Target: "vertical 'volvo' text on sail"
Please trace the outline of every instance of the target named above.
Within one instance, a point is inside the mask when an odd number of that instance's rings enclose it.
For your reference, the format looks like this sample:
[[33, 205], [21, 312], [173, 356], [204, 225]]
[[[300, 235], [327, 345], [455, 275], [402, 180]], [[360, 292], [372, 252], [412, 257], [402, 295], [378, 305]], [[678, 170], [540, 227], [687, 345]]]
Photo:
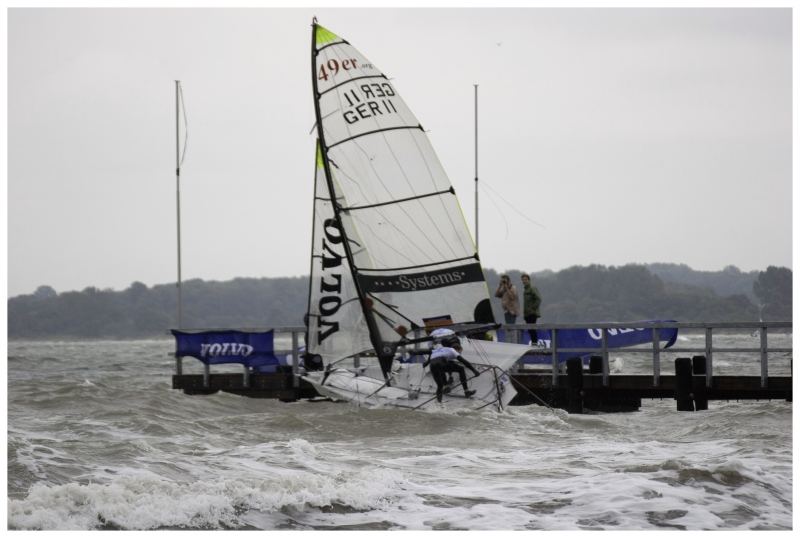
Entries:
[[386, 372], [397, 344], [409, 329], [427, 326], [434, 320], [447, 323], [493, 322], [488, 290], [474, 245], [453, 189], [420, 123], [399, 96], [393, 83], [373, 64], [349, 43], [325, 28], [314, 23], [312, 34], [313, 85], [322, 164], [333, 207], [333, 226], [338, 224], [343, 240], [341, 244], [348, 261], [372, 344]]
[[349, 262], [345, 252], [344, 239], [336, 220], [332, 201], [326, 180], [320, 146], [317, 142], [315, 166], [314, 211], [312, 242], [311, 271], [308, 316], [307, 353], [325, 358], [328, 363], [367, 351], [372, 347], [360, 300], [356, 291]]

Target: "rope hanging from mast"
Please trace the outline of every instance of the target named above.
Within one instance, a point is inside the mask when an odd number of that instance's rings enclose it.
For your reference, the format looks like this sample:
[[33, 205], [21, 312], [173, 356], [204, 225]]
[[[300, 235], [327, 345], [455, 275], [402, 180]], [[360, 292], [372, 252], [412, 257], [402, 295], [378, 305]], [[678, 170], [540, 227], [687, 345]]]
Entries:
[[179, 100], [180, 104], [180, 111], [183, 118], [184, 128], [184, 132], [183, 149], [179, 161], [178, 165], [178, 169], [180, 169], [185, 158], [186, 152], [188, 145], [188, 118], [185, 110], [184, 99], [182, 91], [182, 86], [178, 80], [178, 90], [180, 98]]

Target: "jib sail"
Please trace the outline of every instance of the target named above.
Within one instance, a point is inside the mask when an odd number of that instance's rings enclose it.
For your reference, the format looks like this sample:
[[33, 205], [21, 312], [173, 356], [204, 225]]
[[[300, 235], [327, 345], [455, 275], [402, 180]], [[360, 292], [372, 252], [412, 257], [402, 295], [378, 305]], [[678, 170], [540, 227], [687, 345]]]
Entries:
[[338, 360], [372, 349], [367, 326], [358, 294], [355, 287], [344, 244], [345, 238], [338, 225], [326, 179], [320, 148], [318, 142], [315, 163], [314, 213], [313, 220], [311, 270], [308, 317], [307, 352], [331, 360]]
[[475, 248], [453, 188], [420, 123], [399, 95], [393, 83], [371, 62], [349, 43], [315, 22], [312, 29], [312, 55], [313, 83], [321, 163], [332, 202], [333, 218], [344, 240], [342, 244], [372, 343], [386, 372], [398, 341], [411, 329], [434, 323], [493, 322], [488, 290]]

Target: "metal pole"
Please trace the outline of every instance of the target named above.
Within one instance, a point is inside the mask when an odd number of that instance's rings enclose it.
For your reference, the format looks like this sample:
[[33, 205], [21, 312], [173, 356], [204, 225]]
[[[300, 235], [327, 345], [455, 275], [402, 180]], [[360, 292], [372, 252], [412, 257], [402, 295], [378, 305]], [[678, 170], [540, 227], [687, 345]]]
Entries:
[[660, 382], [660, 329], [656, 327], [652, 329], [653, 367], [653, 386], [658, 386]]
[[713, 327], [705, 327], [705, 341], [706, 363], [706, 385], [709, 389], [712, 385], [713, 355]]
[[180, 98], [180, 80], [175, 80], [176, 96], [176, 206], [177, 228], [177, 325], [179, 329], [182, 328], [182, 292], [181, 285], [182, 281], [181, 272], [181, 224], [180, 201]]
[[299, 353], [299, 336], [297, 331], [292, 331], [292, 354], [293, 358], [292, 371], [292, 385], [295, 389], [299, 388], [299, 362], [300, 358]]
[[475, 233], [476, 253], [479, 249], [479, 233], [478, 210], [478, 85], [474, 84], [475, 118]]
[[552, 381], [552, 386], [555, 387], [558, 382], [558, 365], [557, 342], [557, 329], [551, 329], [551, 347]]
[[608, 329], [604, 327], [601, 334], [602, 342], [602, 383], [604, 387], [609, 387], [609, 363], [608, 340]]
[[760, 345], [761, 367], [761, 387], [766, 388], [768, 384], [768, 357], [767, 328], [763, 325], [760, 329]]

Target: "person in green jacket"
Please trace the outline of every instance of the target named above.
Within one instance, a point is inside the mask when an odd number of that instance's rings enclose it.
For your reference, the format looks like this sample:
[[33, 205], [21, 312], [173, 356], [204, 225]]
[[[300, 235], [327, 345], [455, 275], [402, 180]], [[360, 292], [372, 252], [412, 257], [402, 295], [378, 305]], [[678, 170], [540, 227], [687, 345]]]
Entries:
[[[521, 276], [523, 287], [523, 313], [524, 319], [527, 324], [535, 324], [540, 316], [541, 297], [537, 288], [532, 285], [530, 275], [523, 273]], [[537, 333], [535, 329], [529, 329], [532, 344], [535, 345], [538, 341]]]

